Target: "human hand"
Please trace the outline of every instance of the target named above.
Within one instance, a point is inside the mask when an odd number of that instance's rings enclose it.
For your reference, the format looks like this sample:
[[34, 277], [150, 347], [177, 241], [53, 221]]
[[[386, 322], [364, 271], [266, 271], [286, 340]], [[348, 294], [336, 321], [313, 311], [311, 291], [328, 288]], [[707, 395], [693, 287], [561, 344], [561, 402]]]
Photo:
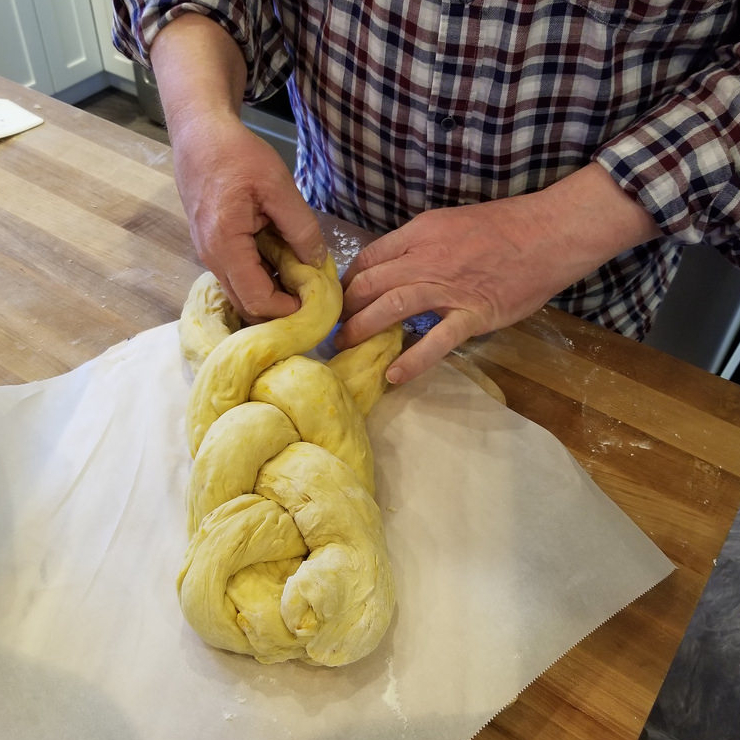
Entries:
[[189, 222], [191, 237], [201, 260], [216, 275], [236, 309], [250, 323], [290, 314], [299, 307], [298, 298], [282, 291], [270, 276], [273, 268], [264, 264], [257, 250], [254, 235], [271, 222], [302, 261], [319, 266], [326, 255], [318, 222], [298, 191], [290, 173], [278, 154], [268, 143], [248, 130], [235, 115], [211, 112], [200, 116], [186, 127], [180, 127], [173, 142], [176, 181]]
[[511, 325], [543, 306], [550, 298], [620, 252], [658, 235], [652, 216], [623, 193], [600, 165], [592, 164], [544, 191], [485, 203], [424, 212], [400, 228], [376, 240], [360, 252], [343, 277], [345, 322], [334, 340], [339, 349], [355, 345], [397, 321], [433, 309], [443, 319], [387, 369], [389, 382], [404, 382], [414, 378], [468, 338]]
[[394, 383], [410, 380], [432, 365], [465, 340], [515, 322], [541, 307], [559, 288], [550, 269], [539, 270], [538, 260], [533, 255], [535, 244], [547, 236], [533, 223], [527, 203], [512, 200], [435, 210], [422, 213], [404, 226], [377, 239], [360, 252], [343, 277], [345, 322], [334, 340], [338, 347], [353, 346], [395, 322], [432, 309], [443, 319], [389, 368], [388, 379]]
[[301, 261], [321, 265], [326, 254], [317, 220], [298, 191], [285, 164], [274, 149], [244, 126], [239, 118], [247, 71], [242, 53], [236, 42], [220, 25], [197, 12], [187, 12], [166, 25], [156, 36], [150, 52], [173, 149], [176, 181], [189, 222], [192, 240], [203, 263], [216, 275], [236, 309], [250, 323], [289, 314], [298, 308], [298, 299], [286, 293], [270, 277], [272, 269], [263, 265], [253, 236], [271, 221]]

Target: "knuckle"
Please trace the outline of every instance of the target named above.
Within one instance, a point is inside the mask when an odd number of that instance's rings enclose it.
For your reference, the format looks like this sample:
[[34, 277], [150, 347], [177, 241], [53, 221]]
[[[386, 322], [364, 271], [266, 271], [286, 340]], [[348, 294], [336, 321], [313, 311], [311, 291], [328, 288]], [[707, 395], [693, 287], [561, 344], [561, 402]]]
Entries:
[[375, 288], [372, 276], [366, 271], [361, 271], [355, 275], [351, 282], [351, 287], [352, 291], [357, 298], [361, 300], [364, 300], [374, 295], [374, 290]]
[[263, 207], [269, 204], [276, 203], [284, 205], [285, 201], [285, 196], [289, 188], [296, 188], [291, 177], [290, 179], [287, 169], [277, 168], [271, 168], [265, 172], [258, 180], [253, 180], [251, 184], [255, 199], [261, 201]]
[[369, 245], [359, 251], [352, 260], [352, 267], [356, 274], [356, 277], [360, 275], [373, 264], [372, 257], [374, 253], [373, 246]]
[[458, 346], [465, 339], [464, 332], [460, 332], [451, 320], [445, 319], [438, 324], [434, 329], [434, 335], [435, 341], [442, 349], [445, 353]]
[[266, 315], [265, 310], [265, 302], [258, 299], [247, 299], [241, 301], [246, 319], [252, 323], [255, 323], [262, 319]]
[[386, 298], [392, 312], [396, 316], [400, 318], [405, 318], [406, 314], [407, 304], [401, 291], [397, 289], [389, 291], [386, 295]]
[[440, 208], [420, 212], [411, 221], [415, 229], [421, 230], [425, 233], [432, 234], [444, 233], [445, 217], [448, 209]]
[[241, 296], [241, 302], [246, 318], [253, 320], [261, 320], [272, 316], [271, 308], [272, 310], [271, 302], [269, 298], [253, 292], [249, 294]]
[[366, 338], [364, 331], [362, 317], [356, 315], [342, 324], [341, 340], [340, 349], [354, 347]]
[[199, 210], [198, 214], [191, 224], [191, 233], [195, 242], [206, 253], [214, 253], [218, 252], [218, 246], [223, 240], [228, 232], [229, 217], [224, 209], [208, 209], [204, 208]]
[[495, 306], [490, 303], [485, 297], [481, 297], [475, 301], [471, 301], [470, 305], [465, 308], [465, 324], [468, 330], [469, 336], [476, 336], [490, 331], [496, 327], [498, 323], [498, 312]]
[[312, 242], [321, 242], [321, 235], [317, 228], [317, 224], [312, 217], [296, 220], [292, 236], [294, 241], [303, 244], [308, 244]]

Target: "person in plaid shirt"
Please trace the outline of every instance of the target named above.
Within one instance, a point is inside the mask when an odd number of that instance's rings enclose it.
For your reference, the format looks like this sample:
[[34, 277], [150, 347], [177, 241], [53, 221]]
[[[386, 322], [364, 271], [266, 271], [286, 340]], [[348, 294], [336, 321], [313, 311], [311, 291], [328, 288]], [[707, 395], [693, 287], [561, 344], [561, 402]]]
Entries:
[[[717, 249], [740, 266], [740, 11], [733, 0], [157, 0], [115, 0], [114, 43], [124, 54], [154, 69], [173, 147], [177, 181], [199, 257], [219, 278], [240, 312], [250, 321], [291, 313], [298, 299], [276, 289], [261, 264], [251, 236], [271, 221], [304, 262], [319, 262], [325, 254], [312, 206], [383, 234], [360, 253], [344, 275], [345, 320], [335, 343], [349, 347], [400, 319], [434, 310], [442, 319], [387, 370], [391, 383], [412, 379], [466, 339], [514, 323], [548, 303], [639, 340], [643, 338], [676, 271], [684, 245], [701, 243]], [[287, 82], [299, 136], [296, 173], [291, 176], [276, 152], [240, 123], [240, 104], [264, 100]]]

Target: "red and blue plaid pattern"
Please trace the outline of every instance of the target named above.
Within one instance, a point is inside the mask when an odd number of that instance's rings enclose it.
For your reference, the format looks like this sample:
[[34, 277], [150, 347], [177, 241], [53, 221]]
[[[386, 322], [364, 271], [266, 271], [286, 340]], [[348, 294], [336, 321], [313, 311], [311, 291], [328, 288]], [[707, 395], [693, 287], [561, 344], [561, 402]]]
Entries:
[[619, 185], [653, 214], [666, 236], [624, 253], [553, 299], [552, 304], [634, 338], [643, 338], [677, 268], [684, 244], [707, 243], [740, 265], [740, 30], [738, 3], [729, 0], [297, 0], [196, 0], [116, 0], [114, 38], [119, 50], [145, 63], [155, 32], [181, 12], [201, 12], [221, 24], [242, 47], [250, 74], [244, 100], [255, 102], [270, 95], [287, 80], [299, 133], [297, 184], [310, 205], [377, 231], [390, 230], [426, 209], [491, 200], [541, 189], [595, 159], [610, 172]]

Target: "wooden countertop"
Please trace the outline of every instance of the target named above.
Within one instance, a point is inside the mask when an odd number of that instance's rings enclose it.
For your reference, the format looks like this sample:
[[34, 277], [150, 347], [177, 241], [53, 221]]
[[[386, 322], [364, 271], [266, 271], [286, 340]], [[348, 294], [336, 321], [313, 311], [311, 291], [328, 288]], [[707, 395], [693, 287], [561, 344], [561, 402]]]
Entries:
[[[544, 309], [524, 323], [465, 344], [464, 355], [501, 386], [511, 408], [556, 434], [608, 495], [637, 523], [678, 567], [674, 574], [612, 619], [561, 659], [479, 734], [484, 739], [634, 740], [638, 737], [740, 504], [740, 387], [651, 349], [552, 309]], [[44, 117], [44, 125], [0, 142], [0, 383], [13, 384], [49, 377], [67, 371], [142, 330], [176, 319], [192, 281], [203, 269], [195, 258], [173, 178], [169, 148], [0, 78], [0, 95]]]

